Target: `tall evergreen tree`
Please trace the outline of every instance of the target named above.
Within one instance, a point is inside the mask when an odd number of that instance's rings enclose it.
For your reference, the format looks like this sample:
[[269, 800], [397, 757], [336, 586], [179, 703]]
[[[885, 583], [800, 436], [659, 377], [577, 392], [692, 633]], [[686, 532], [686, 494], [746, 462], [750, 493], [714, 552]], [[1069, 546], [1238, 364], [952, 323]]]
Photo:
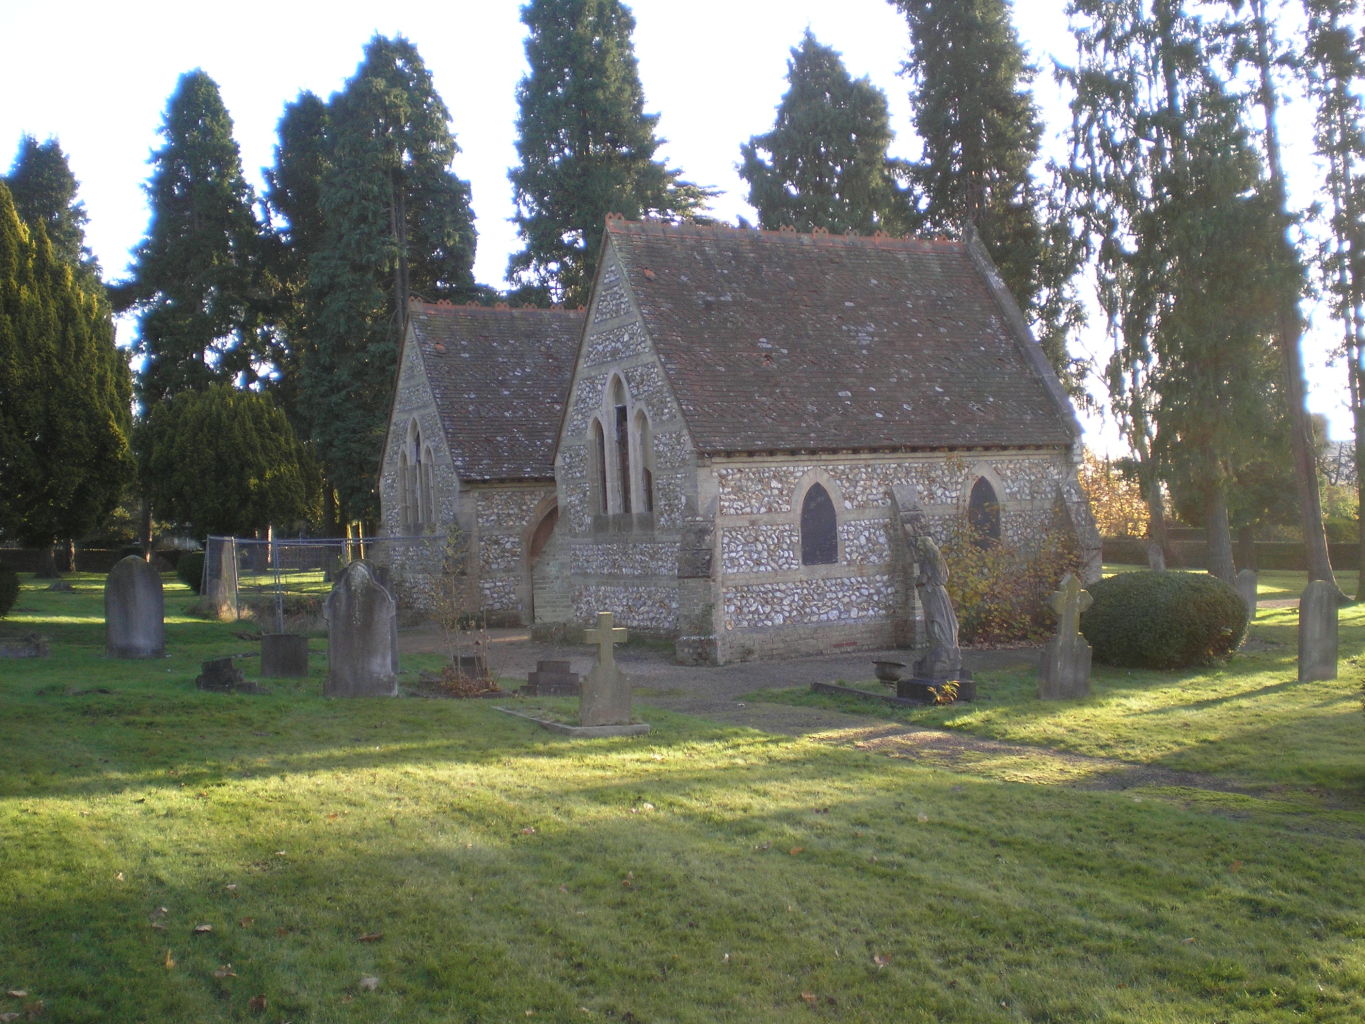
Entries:
[[185, 391], [151, 410], [148, 418], [151, 443], [146, 454], [153, 499], [162, 517], [190, 524], [197, 535], [240, 535], [273, 525], [284, 525], [316, 516], [316, 480], [312, 464], [289, 423], [269, 393], [238, 389], [219, 383], [203, 391]]
[[1323, 286], [1340, 327], [1354, 422], [1359, 552], [1357, 600], [1365, 600], [1365, 359], [1365, 103], [1358, 86], [1365, 81], [1365, 28], [1350, 15], [1359, 11], [1355, 0], [1304, 0], [1309, 17], [1306, 54], [1311, 93], [1317, 105], [1315, 138], [1318, 152], [1327, 162], [1328, 239], [1318, 263]]
[[[1266, 13], [1265, 0], [1250, 0], [1247, 6], [1251, 24], [1243, 26], [1243, 33], [1254, 42], [1250, 51], [1259, 86], [1254, 97], [1263, 115], [1261, 138], [1266, 175], [1276, 216], [1269, 228], [1282, 255], [1280, 265], [1282, 272], [1295, 278], [1296, 288], [1279, 290], [1274, 339], [1280, 351], [1285, 394], [1289, 409], [1291, 449], [1299, 496], [1302, 529], [1309, 579], [1336, 583], [1328, 549], [1322, 512], [1312, 422], [1306, 406], [1307, 387], [1303, 372], [1302, 351], [1303, 320], [1297, 303], [1306, 287], [1306, 272], [1291, 241], [1294, 219], [1288, 207], [1288, 189], [1280, 151], [1278, 120], [1279, 98], [1275, 83], [1275, 69], [1285, 57], [1277, 48]], [[1242, 8], [1240, 1], [1231, 5], [1236, 12]]]
[[147, 234], [136, 250], [131, 278], [116, 290], [117, 303], [138, 311], [138, 336], [133, 350], [144, 359], [138, 390], [147, 405], [188, 389], [201, 389], [216, 381], [255, 380], [262, 354], [259, 335], [260, 304], [267, 290], [259, 277], [261, 230], [253, 214], [254, 195], [243, 177], [238, 147], [232, 135], [232, 123], [215, 82], [200, 69], [183, 74], [169, 101], [161, 129], [164, 145], [152, 156], [153, 172], [146, 188], [153, 216]]
[[31, 544], [46, 545], [87, 533], [101, 523], [121, 498], [133, 468], [129, 449], [131, 384], [123, 353], [115, 347], [111, 310], [102, 292], [85, 273], [57, 255], [41, 222], [31, 228], [21, 221], [8, 189], [0, 182], [0, 481], [0, 534]]
[[836, 51], [819, 43], [808, 29], [799, 45], [791, 51], [787, 75], [789, 88], [779, 105], [773, 130], [742, 145], [740, 174], [750, 185], [748, 201], [758, 212], [760, 226], [771, 231], [787, 225], [803, 232], [819, 228], [838, 233], [855, 232], [870, 234], [881, 229], [898, 235], [907, 228], [906, 206], [897, 181], [906, 174], [906, 165], [887, 156], [892, 134], [885, 95], [865, 78], [853, 80]]
[[26, 135], [22, 139], [14, 164], [4, 182], [9, 188], [20, 217], [30, 224], [42, 223], [56, 257], [95, 276], [99, 273], [98, 265], [85, 243], [85, 227], [88, 218], [83, 203], [78, 200], [78, 183], [57, 140], [52, 138], [40, 144], [34, 137]]
[[354, 76], [326, 103], [307, 93], [285, 109], [274, 168], [269, 172], [269, 203], [277, 217], [279, 277], [297, 301], [282, 314], [295, 374], [298, 412], [324, 466], [343, 523], [372, 514], [378, 454], [410, 294], [464, 302], [480, 296], [472, 274], [476, 240], [468, 185], [450, 169], [458, 150], [447, 112], [415, 47], [404, 38], [373, 37]]
[[1208, 25], [1183, 10], [1179, 0], [1075, 0], [1071, 8], [1081, 61], [1066, 74], [1077, 95], [1073, 103], [1071, 195], [1086, 228], [1099, 294], [1116, 347], [1105, 374], [1115, 417], [1133, 447], [1150, 510], [1153, 538], [1164, 544], [1162, 480], [1196, 491], [1207, 520], [1215, 570], [1226, 577], [1233, 569], [1226, 494], [1229, 480], [1254, 455], [1267, 415], [1266, 356], [1272, 310], [1284, 280], [1265, 231], [1273, 212], [1237, 112], [1241, 98], [1229, 95], [1212, 60]]
[[970, 226], [979, 235], [1012, 292], [1026, 310], [1033, 310], [1039, 291], [1042, 231], [1036, 212], [1042, 204], [1030, 173], [1040, 147], [1041, 122], [1028, 88], [1033, 73], [1010, 20], [1008, 0], [890, 0], [908, 19], [912, 47], [903, 71], [910, 81], [914, 124], [924, 149], [913, 175], [917, 212], [923, 229], [955, 234]]
[[661, 141], [654, 136], [658, 115], [644, 114], [644, 99], [631, 39], [635, 21], [621, 0], [530, 0], [522, 10], [522, 20], [530, 30], [525, 47], [530, 70], [518, 85], [518, 167], [510, 172], [517, 210], [514, 218], [526, 247], [510, 259], [508, 277], [524, 286], [522, 294], [571, 305], [585, 304], [592, 284], [606, 214], [616, 212], [632, 220], [647, 216], [677, 219], [699, 215], [712, 192], [684, 181], [655, 156]]

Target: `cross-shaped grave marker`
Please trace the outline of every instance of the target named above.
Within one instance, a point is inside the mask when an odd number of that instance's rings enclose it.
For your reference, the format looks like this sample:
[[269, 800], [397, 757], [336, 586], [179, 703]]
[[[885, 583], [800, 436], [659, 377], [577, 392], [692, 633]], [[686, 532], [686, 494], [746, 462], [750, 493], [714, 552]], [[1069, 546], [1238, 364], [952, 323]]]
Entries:
[[1050, 605], [1059, 618], [1058, 635], [1044, 647], [1040, 662], [1040, 679], [1038, 695], [1043, 699], [1061, 699], [1082, 697], [1089, 693], [1089, 676], [1092, 650], [1079, 631], [1080, 615], [1093, 604], [1093, 598], [1073, 574], [1068, 573], [1062, 580], [1058, 590], [1051, 596]]
[[583, 630], [585, 640], [598, 645], [598, 664], [614, 669], [614, 645], [627, 641], [627, 628], [614, 626], [614, 615], [610, 612], [599, 612], [597, 618], [597, 626]]
[[597, 626], [584, 631], [584, 641], [596, 644], [598, 648], [597, 662], [581, 685], [580, 722], [582, 726], [606, 726], [629, 725], [631, 716], [629, 682], [617, 667], [614, 658], [614, 645], [627, 640], [627, 629], [615, 626], [612, 612], [599, 612], [597, 618]]
[[1059, 618], [1058, 636], [1068, 638], [1080, 633], [1079, 622], [1080, 615], [1093, 604], [1093, 597], [1085, 590], [1074, 574], [1068, 573], [1062, 580], [1058, 590], [1053, 593], [1050, 603]]

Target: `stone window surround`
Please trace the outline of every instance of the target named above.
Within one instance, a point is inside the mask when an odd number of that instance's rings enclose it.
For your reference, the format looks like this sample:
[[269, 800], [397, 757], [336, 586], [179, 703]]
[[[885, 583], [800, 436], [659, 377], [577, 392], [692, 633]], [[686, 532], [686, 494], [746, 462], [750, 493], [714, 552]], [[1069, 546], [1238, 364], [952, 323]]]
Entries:
[[[652, 527], [655, 500], [653, 434], [648, 411], [643, 403], [634, 397], [623, 373], [614, 370], [607, 379], [599, 408], [589, 419], [587, 451], [589, 462], [588, 485], [594, 532], [631, 532]], [[618, 409], [624, 409], [625, 453], [621, 454], [617, 444]], [[628, 479], [622, 480], [623, 463]]]
[[404, 534], [419, 534], [431, 529], [436, 521], [436, 499], [434, 481], [434, 453], [430, 443], [424, 443], [418, 417], [412, 416], [408, 422], [399, 456], [398, 496], [400, 529]]

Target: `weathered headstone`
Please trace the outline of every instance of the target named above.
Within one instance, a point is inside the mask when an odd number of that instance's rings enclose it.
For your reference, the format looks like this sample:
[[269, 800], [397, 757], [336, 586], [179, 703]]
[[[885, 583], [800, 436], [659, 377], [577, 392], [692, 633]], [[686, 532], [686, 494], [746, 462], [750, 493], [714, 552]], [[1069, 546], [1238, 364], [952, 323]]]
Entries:
[[568, 696], [581, 696], [581, 686], [579, 674], [571, 671], [569, 660], [538, 660], [537, 669], [528, 674], [528, 681], [522, 692], [530, 695], [547, 696], [551, 695]]
[[159, 657], [164, 653], [164, 596], [161, 578], [154, 568], [140, 557], [130, 555], [117, 562], [109, 573], [105, 588], [106, 653], [112, 657], [129, 659]]
[[261, 638], [261, 676], [269, 678], [300, 678], [308, 676], [308, 636], [292, 633], [264, 633]]
[[328, 624], [328, 675], [324, 690], [326, 696], [395, 696], [397, 692], [397, 657], [396, 604], [393, 598], [374, 578], [368, 566], [361, 560], [349, 564], [338, 575], [324, 607], [324, 614]]
[[1299, 605], [1298, 651], [1298, 681], [1305, 682], [1337, 678], [1338, 642], [1338, 590], [1328, 581], [1316, 580], [1310, 582], [1301, 597]]
[[1149, 569], [1153, 571], [1166, 571], [1166, 566], [1165, 555], [1161, 545], [1155, 541], [1151, 541], [1147, 545], [1146, 551]]
[[1080, 616], [1093, 602], [1093, 598], [1069, 572], [1051, 597], [1051, 606], [1057, 614], [1059, 622], [1058, 635], [1044, 646], [1041, 659], [1038, 695], [1040, 699], [1065, 699], [1087, 696], [1091, 690], [1089, 685], [1092, 650], [1079, 629]]
[[629, 724], [631, 717], [629, 681], [616, 665], [613, 650], [615, 644], [624, 642], [627, 638], [627, 629], [613, 626], [614, 616], [609, 612], [600, 612], [597, 618], [597, 626], [584, 631], [585, 641], [599, 646], [597, 660], [589, 674], [581, 683], [580, 722], [582, 726], [608, 726]]
[[1235, 587], [1242, 598], [1248, 609], [1248, 620], [1254, 620], [1257, 612], [1258, 592], [1258, 575], [1256, 571], [1249, 569], [1243, 569], [1237, 573], [1235, 580]]

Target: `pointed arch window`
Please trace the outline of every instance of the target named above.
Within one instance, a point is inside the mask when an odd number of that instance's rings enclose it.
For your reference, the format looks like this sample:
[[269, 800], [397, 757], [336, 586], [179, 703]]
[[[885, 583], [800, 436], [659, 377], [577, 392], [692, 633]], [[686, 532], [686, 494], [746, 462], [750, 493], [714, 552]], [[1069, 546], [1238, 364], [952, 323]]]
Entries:
[[639, 474], [634, 482], [638, 492], [638, 499], [635, 504], [641, 512], [652, 513], [654, 510], [654, 462], [652, 438], [649, 421], [644, 409], [640, 408], [635, 411], [633, 423], [633, 450], [638, 454]]
[[594, 418], [591, 425], [590, 459], [592, 464], [590, 470], [590, 484], [593, 513], [605, 515], [609, 512], [608, 489], [607, 456], [605, 434], [601, 421]]
[[836, 564], [838, 560], [837, 517], [832, 500], [827, 490], [817, 482], [809, 488], [802, 502], [800, 524], [802, 565]]
[[978, 547], [987, 547], [998, 542], [1001, 538], [1001, 521], [1000, 508], [995, 489], [985, 477], [979, 477], [975, 482], [970, 493], [967, 514], [973, 541]]
[[616, 511], [627, 513], [632, 511], [631, 458], [628, 402], [624, 384], [619, 377], [613, 380], [610, 399], [611, 417], [613, 428], [615, 482], [614, 495], [617, 499]]

